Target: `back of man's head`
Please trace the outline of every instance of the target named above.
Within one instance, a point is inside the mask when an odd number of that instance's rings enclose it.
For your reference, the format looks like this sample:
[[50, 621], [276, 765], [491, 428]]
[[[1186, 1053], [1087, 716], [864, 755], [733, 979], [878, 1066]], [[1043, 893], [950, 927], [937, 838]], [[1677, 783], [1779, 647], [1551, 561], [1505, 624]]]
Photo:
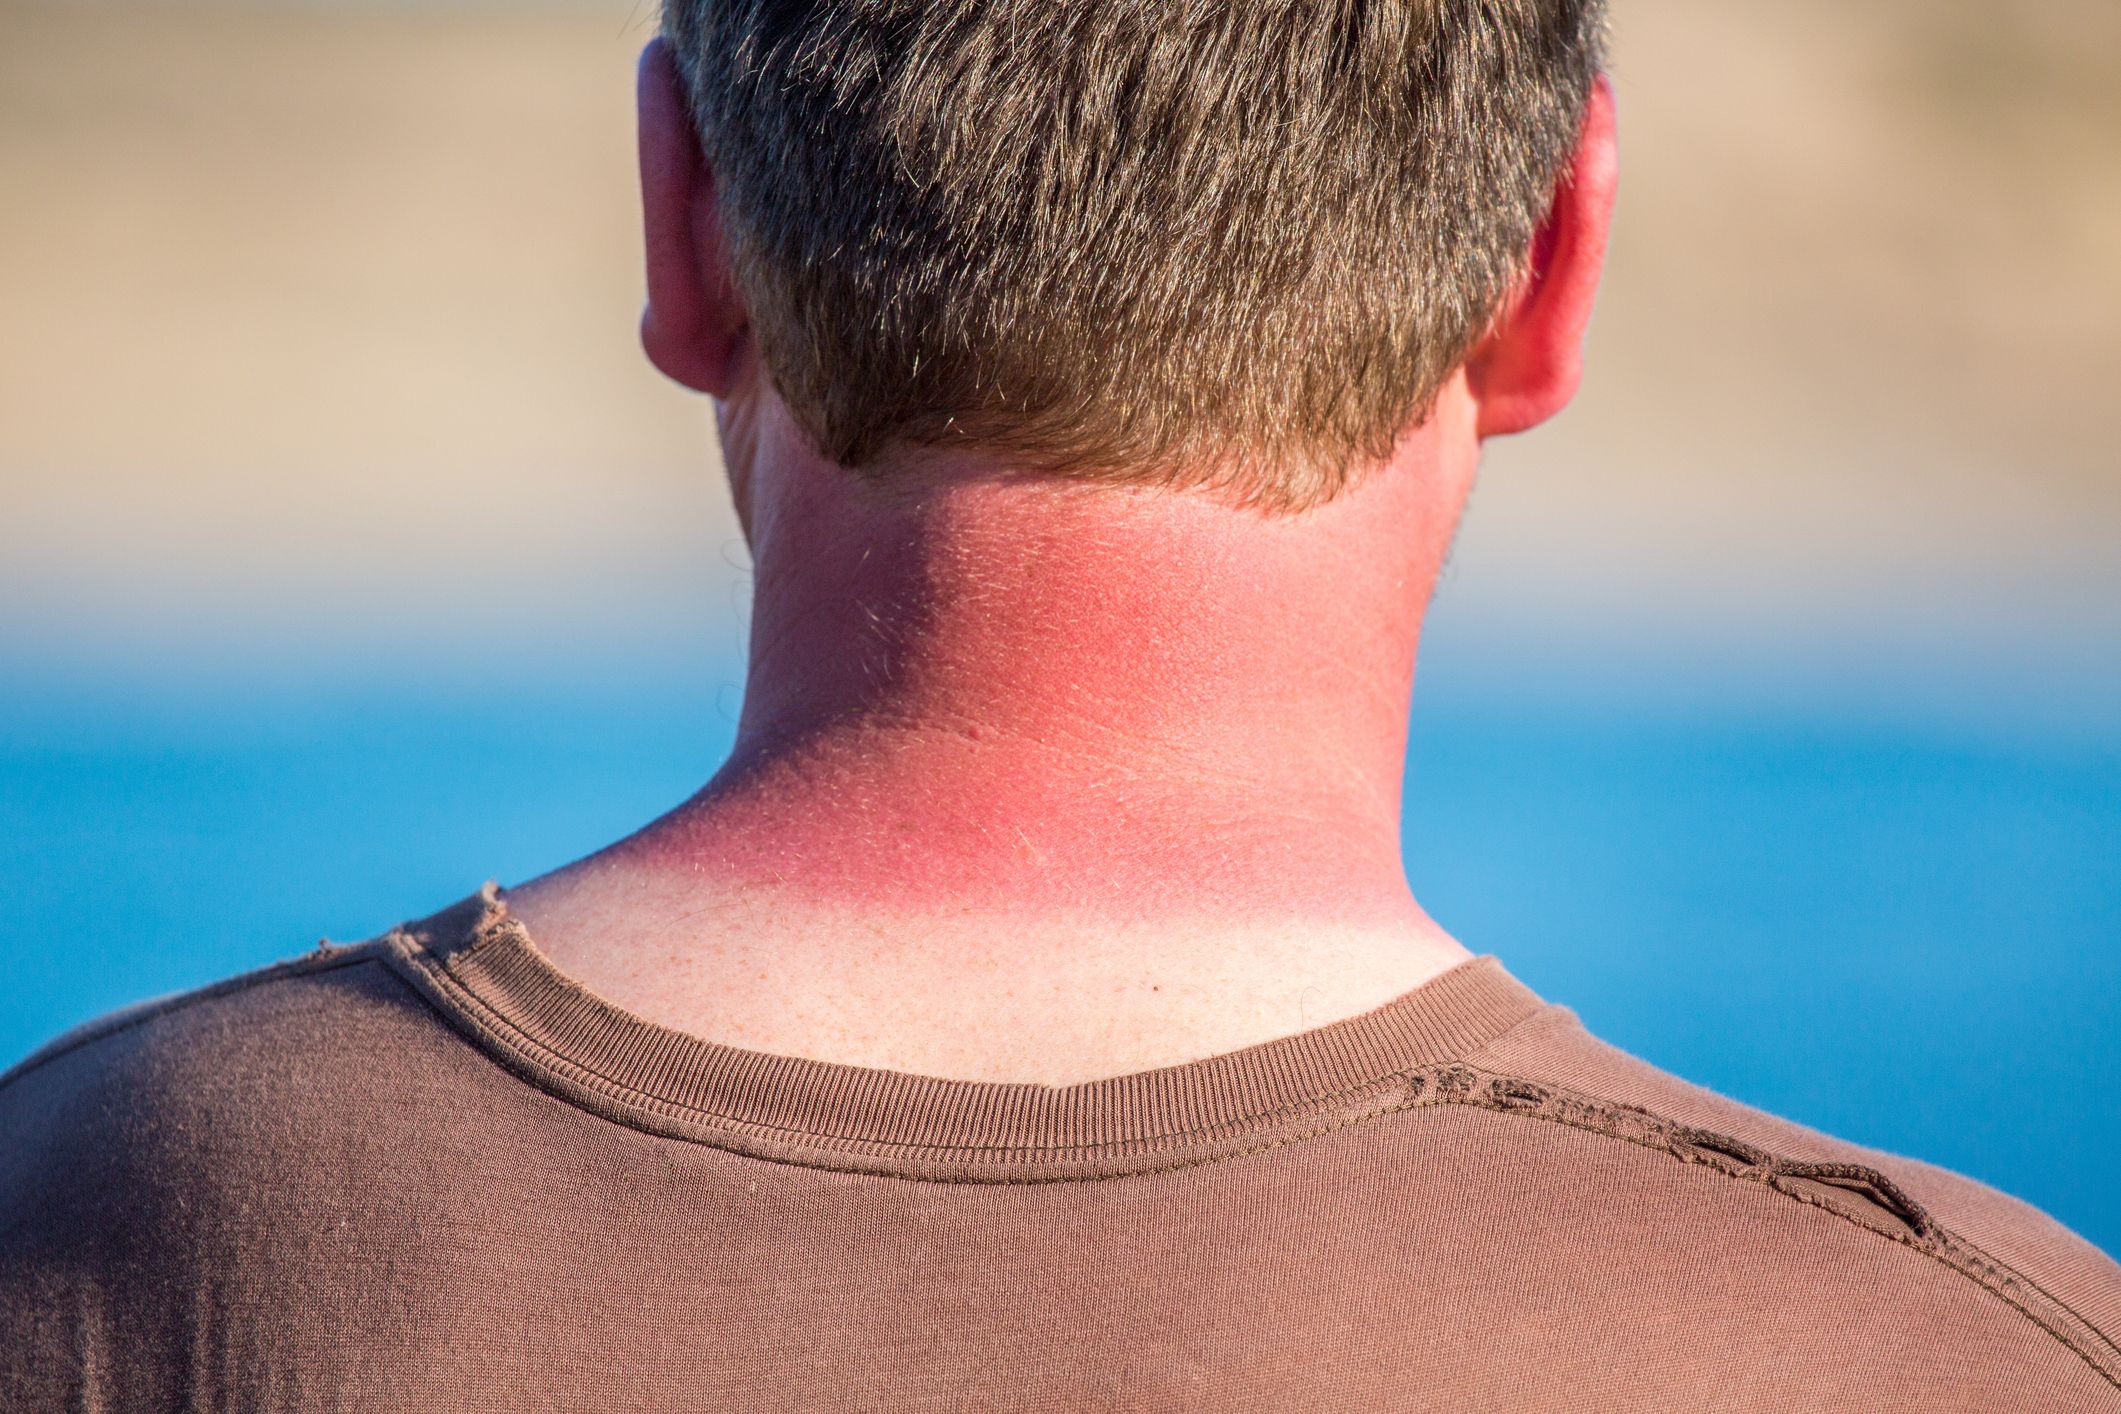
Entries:
[[1603, 0], [668, 0], [664, 22], [715, 178], [722, 234], [765, 369], [802, 429], [831, 461], [884, 478], [897, 451], [948, 446], [1003, 454], [1021, 468], [1110, 480], [1219, 485], [1246, 503], [1290, 510], [1320, 503], [1392, 451], [1491, 323], [1520, 274], [1574, 142], [1601, 59]]

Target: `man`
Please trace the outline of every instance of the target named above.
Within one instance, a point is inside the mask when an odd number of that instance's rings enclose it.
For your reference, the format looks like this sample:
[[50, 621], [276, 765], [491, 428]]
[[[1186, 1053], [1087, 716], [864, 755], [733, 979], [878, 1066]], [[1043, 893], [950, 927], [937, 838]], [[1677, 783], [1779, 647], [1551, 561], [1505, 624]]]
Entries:
[[1692, 1088], [1604, 1046], [1425, 916], [1402, 874], [1398, 805], [1416, 639], [1486, 437], [1532, 428], [1571, 397], [1614, 193], [1615, 133], [1595, 0], [778, 0], [675, 0], [639, 81], [652, 361], [715, 400], [727, 468], [758, 572], [750, 680], [733, 758], [686, 806], [588, 860], [400, 929], [90, 1025], [0, 1080], [0, 1395], [11, 1408], [628, 1409], [2121, 1409], [2121, 1270], [2044, 1217], [1963, 1179], [1833, 1141]]

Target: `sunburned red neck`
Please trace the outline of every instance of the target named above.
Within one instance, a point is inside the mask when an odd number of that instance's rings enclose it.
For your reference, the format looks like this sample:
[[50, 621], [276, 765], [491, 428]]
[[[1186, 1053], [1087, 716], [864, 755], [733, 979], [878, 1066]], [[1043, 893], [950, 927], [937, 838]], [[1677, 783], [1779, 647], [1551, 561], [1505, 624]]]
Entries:
[[1425, 606], [1471, 477], [1476, 444], [1448, 401], [1436, 420], [1407, 439], [1396, 459], [1329, 506], [1293, 519], [1231, 509], [1204, 495], [957, 475], [915, 495], [879, 497], [808, 455], [784, 425], [730, 447], [757, 568], [750, 673], [737, 746], [729, 764], [697, 798], [623, 847], [635, 861], [873, 907], [1118, 911], [1383, 922], [1412, 908], [1398, 857], [1398, 812], [1414, 655]]

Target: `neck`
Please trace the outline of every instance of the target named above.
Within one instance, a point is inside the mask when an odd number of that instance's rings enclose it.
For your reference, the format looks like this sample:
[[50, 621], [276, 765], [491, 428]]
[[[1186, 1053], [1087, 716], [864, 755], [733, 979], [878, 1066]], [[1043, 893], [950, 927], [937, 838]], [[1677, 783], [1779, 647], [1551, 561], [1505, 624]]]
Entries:
[[1305, 920], [1403, 917], [1411, 905], [1399, 857], [1399, 821], [1408, 714], [1420, 625], [1471, 465], [1441, 465], [1448, 438], [1419, 435], [1350, 494], [1303, 516], [1268, 516], [1190, 493], [996, 477], [979, 467], [926, 477], [919, 489], [882, 495], [819, 463], [785, 432], [748, 451], [771, 468], [742, 478], [757, 581], [748, 684], [737, 744], [728, 765], [700, 795], [639, 843], [663, 859], [745, 883], [794, 880], [820, 898], [916, 909], [1147, 911]]
[[[1380, 1004], [1466, 955], [1423, 916], [1406, 883], [1398, 837], [1407, 722], [1422, 617], [1477, 461], [1477, 443], [1447, 406], [1388, 462], [1327, 506], [1291, 517], [1233, 508], [1203, 494], [1014, 478], [962, 465], [883, 494], [812, 458], [785, 424], [724, 435], [757, 580], [748, 681], [737, 744], [725, 767], [691, 801], [602, 854], [509, 894], [510, 904], [561, 966], [674, 1024], [759, 1048], [978, 1077], [1096, 1074], [1244, 1044]], [[1045, 1027], [1038, 1051], [965, 1049], [964, 1026], [993, 1023], [995, 969], [1012, 968], [1029, 1024]], [[1055, 991], [1081, 999], [1076, 1022], [1056, 1010]], [[1114, 1001], [1114, 986], [1141, 991], [1137, 1004]], [[1079, 1044], [1056, 1039], [1079, 1020]]]

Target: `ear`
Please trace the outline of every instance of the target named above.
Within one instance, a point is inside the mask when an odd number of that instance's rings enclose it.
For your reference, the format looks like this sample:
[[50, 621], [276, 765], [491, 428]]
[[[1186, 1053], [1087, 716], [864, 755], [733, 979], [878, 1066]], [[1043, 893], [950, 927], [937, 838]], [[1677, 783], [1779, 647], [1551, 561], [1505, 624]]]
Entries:
[[1615, 103], [1610, 81], [1601, 74], [1589, 97], [1579, 140], [1546, 219], [1535, 238], [1528, 273], [1506, 301], [1503, 314], [1466, 362], [1468, 385], [1479, 407], [1478, 433], [1482, 438], [1524, 431], [1556, 415], [1572, 398], [1581, 379], [1583, 346], [1607, 244], [1617, 183]]
[[719, 397], [728, 395], [748, 336], [748, 322], [729, 267], [721, 235], [715, 189], [667, 43], [658, 37], [643, 50], [637, 76], [639, 159], [645, 233], [647, 300], [640, 325], [643, 350], [659, 370], [687, 387]]

